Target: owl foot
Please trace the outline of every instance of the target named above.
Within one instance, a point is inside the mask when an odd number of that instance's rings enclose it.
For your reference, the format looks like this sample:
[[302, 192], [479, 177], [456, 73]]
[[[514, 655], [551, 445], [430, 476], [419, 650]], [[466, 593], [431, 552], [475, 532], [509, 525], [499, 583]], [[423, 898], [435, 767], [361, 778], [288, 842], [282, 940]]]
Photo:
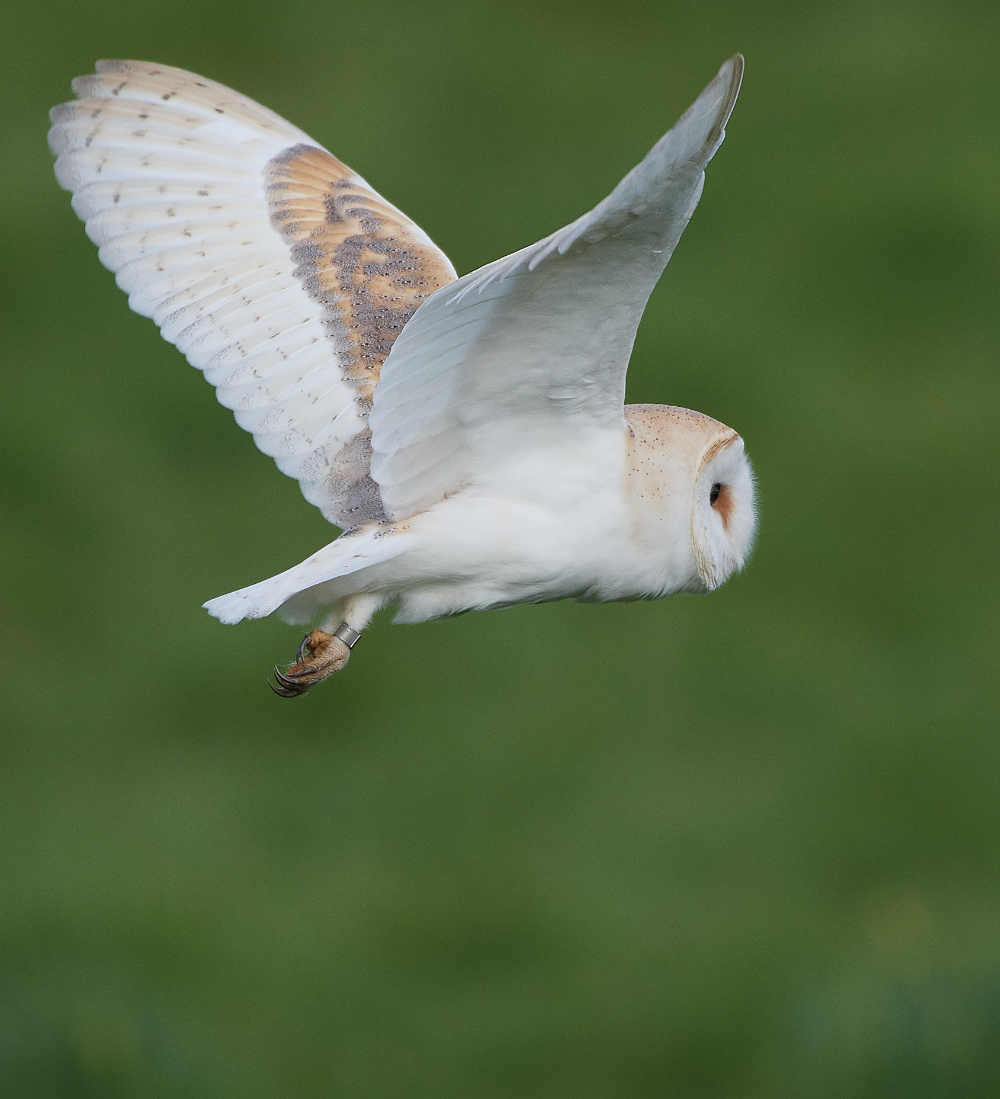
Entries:
[[292, 698], [301, 696], [318, 683], [344, 667], [348, 661], [351, 649], [361, 634], [344, 623], [332, 634], [316, 629], [304, 637], [298, 649], [295, 662], [283, 673], [275, 666], [276, 685], [268, 682], [273, 692], [281, 697]]

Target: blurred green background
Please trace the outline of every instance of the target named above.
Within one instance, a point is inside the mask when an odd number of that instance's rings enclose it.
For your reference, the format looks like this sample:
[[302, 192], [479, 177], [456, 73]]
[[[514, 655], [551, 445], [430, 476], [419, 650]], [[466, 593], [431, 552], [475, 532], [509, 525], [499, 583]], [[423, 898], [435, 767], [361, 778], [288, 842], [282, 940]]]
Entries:
[[[4, 412], [0, 448], [2, 751], [0, 765], [0, 1094], [16, 1099], [720, 1099], [986, 1096], [1000, 1094], [1000, 741], [997, 718], [998, 378], [1000, 7], [952, 0], [605, 3], [340, 0], [11, 4], [3, 15], [2, 207]], [[300, 633], [271, 620], [226, 629], [199, 609], [203, 600], [286, 569], [333, 534], [147, 320], [131, 314], [51, 175], [46, 112], [99, 57], [138, 57], [193, 69], [260, 99], [330, 147], [426, 229], [463, 272], [538, 239], [591, 206], [638, 160], [736, 49], [748, 57], [744, 89], [697, 214], [648, 308], [629, 375], [629, 399], [693, 406], [739, 429], [757, 466], [763, 520], [750, 568], [713, 596], [634, 605], [525, 607], [410, 628], [379, 618], [343, 674], [296, 703], [274, 698], [264, 684], [270, 665], [290, 657]]]

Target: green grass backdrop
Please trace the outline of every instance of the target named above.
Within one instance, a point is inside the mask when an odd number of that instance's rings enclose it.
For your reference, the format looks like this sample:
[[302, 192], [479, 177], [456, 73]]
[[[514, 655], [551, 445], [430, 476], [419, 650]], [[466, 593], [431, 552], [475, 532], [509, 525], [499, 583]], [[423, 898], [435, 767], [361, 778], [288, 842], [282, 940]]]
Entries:
[[[970, 0], [665, 0], [661, 2], [242, 0], [8, 4], [3, 14], [0, 203], [3, 389], [0, 482], [0, 1094], [16, 1099], [965, 1099], [1000, 1093], [1000, 723], [997, 718], [1000, 203], [1000, 8]], [[263, 683], [270, 664], [290, 657], [299, 634], [271, 620], [226, 629], [200, 610], [202, 600], [276, 573], [325, 543], [333, 533], [147, 320], [131, 314], [51, 175], [46, 112], [99, 57], [138, 57], [193, 69], [260, 99], [324, 143], [423, 226], [464, 272], [552, 232], [604, 197], [737, 49], [748, 58], [743, 92], [697, 213], [649, 306], [629, 374], [629, 399], [693, 406], [739, 429], [757, 466], [763, 522], [750, 568], [713, 596], [634, 605], [524, 607], [409, 628], [378, 618], [344, 673], [296, 703], [274, 698]]]

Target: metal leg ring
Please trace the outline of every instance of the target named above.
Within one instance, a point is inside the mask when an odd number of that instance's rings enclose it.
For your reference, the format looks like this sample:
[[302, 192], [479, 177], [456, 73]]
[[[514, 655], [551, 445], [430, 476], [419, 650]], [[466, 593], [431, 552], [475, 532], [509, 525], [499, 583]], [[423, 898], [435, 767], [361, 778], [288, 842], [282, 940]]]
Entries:
[[351, 650], [361, 636], [360, 631], [354, 629], [344, 622], [333, 632], [332, 636], [336, 637], [343, 641]]

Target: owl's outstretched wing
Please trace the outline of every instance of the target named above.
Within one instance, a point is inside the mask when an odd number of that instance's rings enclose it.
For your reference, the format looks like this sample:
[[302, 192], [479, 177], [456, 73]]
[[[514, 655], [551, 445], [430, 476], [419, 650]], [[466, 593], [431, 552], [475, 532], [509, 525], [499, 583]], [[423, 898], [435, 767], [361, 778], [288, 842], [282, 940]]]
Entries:
[[437, 292], [420, 309], [393, 346], [376, 389], [371, 417], [373, 456], [371, 468], [389, 517], [403, 517], [467, 485], [494, 478], [515, 456], [522, 465], [525, 452], [581, 443], [603, 429], [622, 430], [626, 367], [644, 307], [701, 196], [705, 167], [724, 138], [724, 127], [736, 101], [744, 64], [740, 55], [730, 59], [677, 124], [595, 209], [550, 237], [468, 275]]
[[218, 398], [286, 474], [299, 479], [304, 495], [334, 523], [348, 528], [384, 513], [377, 486], [369, 477], [370, 441], [367, 418], [380, 369], [398, 333], [424, 299], [456, 277], [450, 262], [415, 224], [308, 136], [267, 109], [221, 85], [179, 69], [135, 61], [101, 61], [95, 75], [80, 77], [72, 85], [79, 99], [53, 109], [50, 136], [59, 184], [74, 192], [73, 205], [135, 311], [154, 319], [166, 339], [175, 344], [217, 389]]

